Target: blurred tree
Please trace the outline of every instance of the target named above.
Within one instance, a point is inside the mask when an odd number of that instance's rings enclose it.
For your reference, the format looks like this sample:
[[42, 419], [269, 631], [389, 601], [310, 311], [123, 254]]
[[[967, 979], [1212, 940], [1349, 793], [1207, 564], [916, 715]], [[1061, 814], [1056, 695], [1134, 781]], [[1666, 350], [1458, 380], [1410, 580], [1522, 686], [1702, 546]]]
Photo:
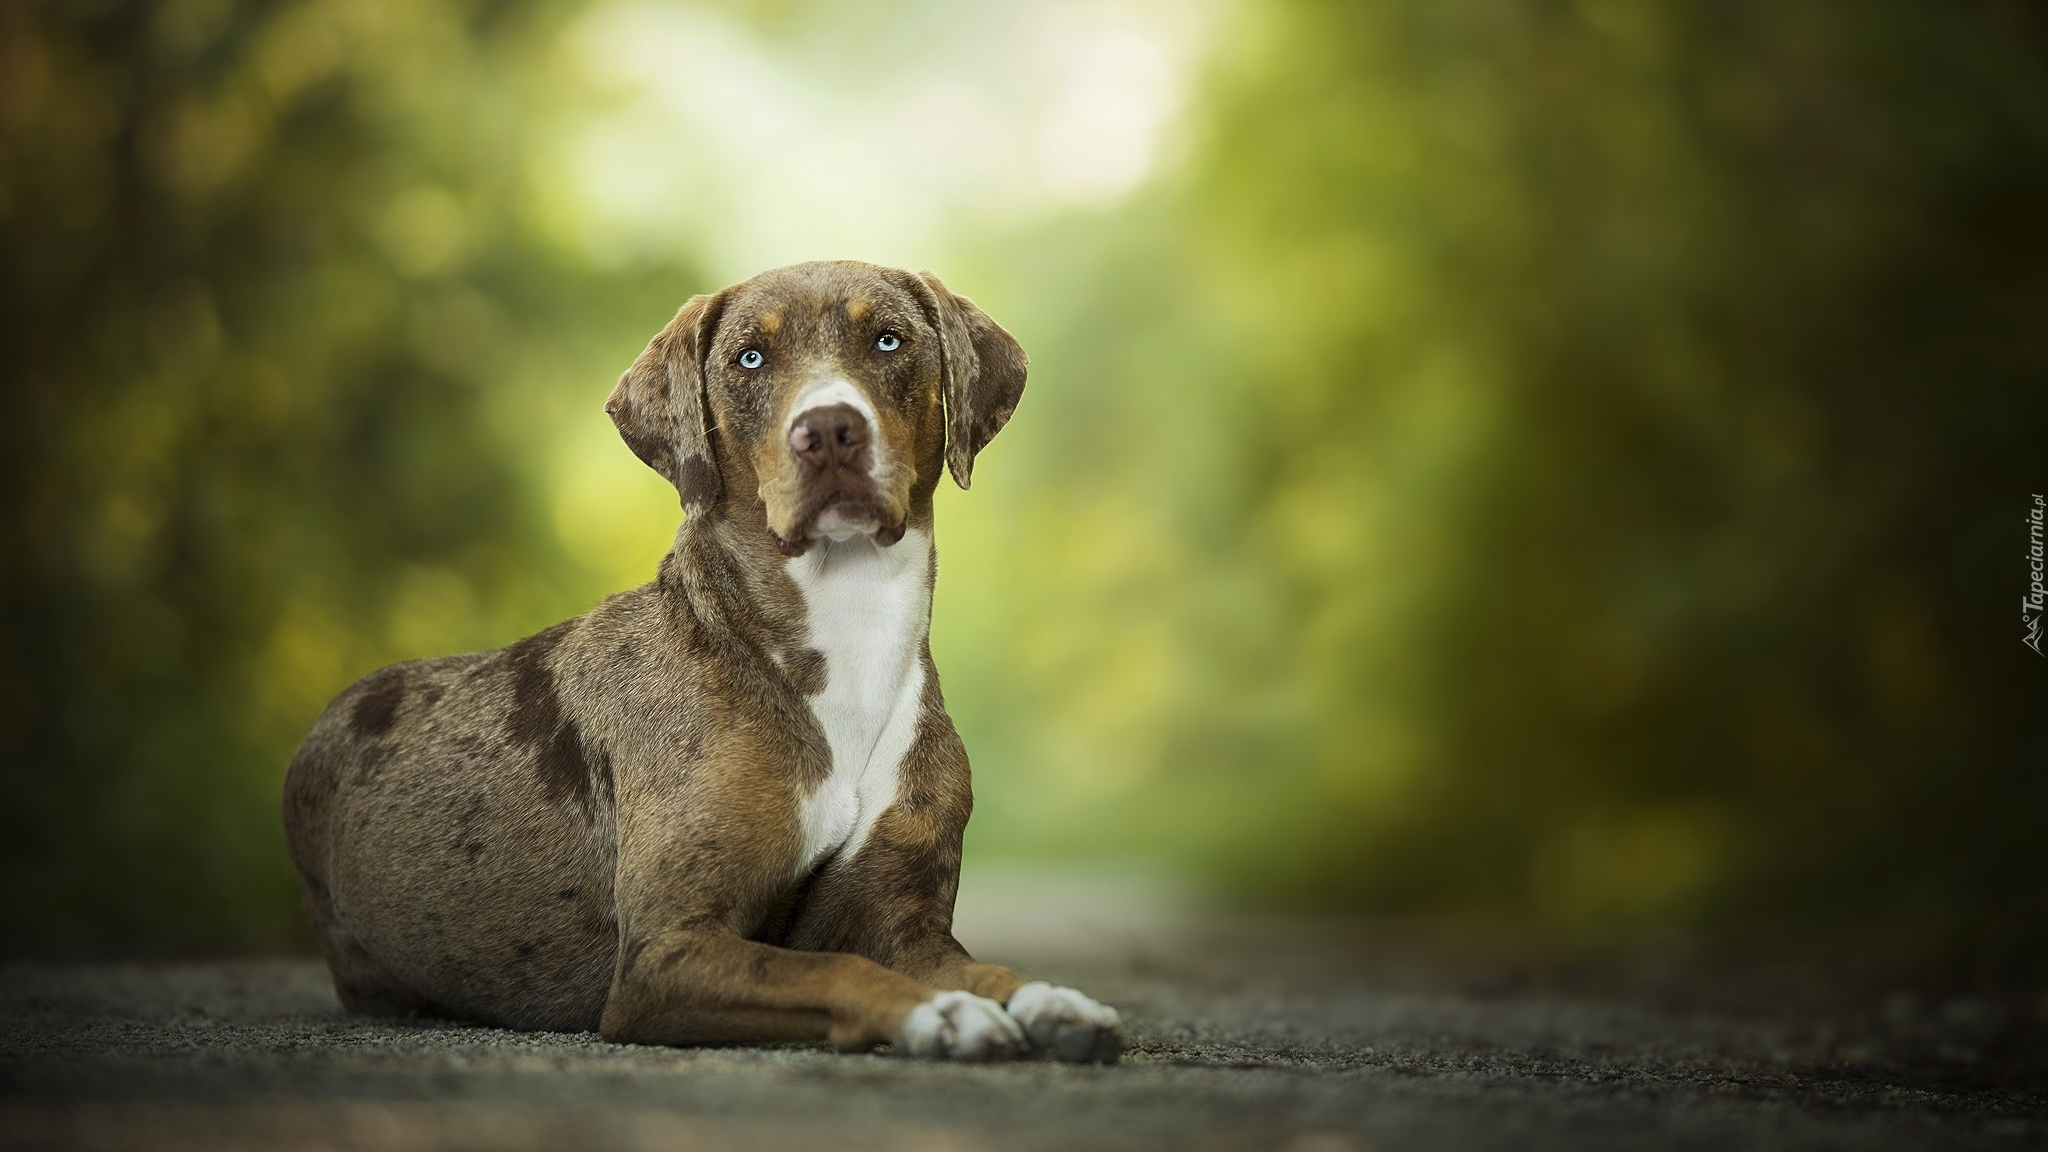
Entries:
[[[2024, 742], [2046, 679], [2013, 640], [2014, 526], [2040, 476], [2048, 290], [2048, 77], [2037, 15], [2006, 5], [1585, 3], [1561, 10], [1472, 5], [1306, 6], [1289, 14], [1287, 68], [1248, 93], [1224, 132], [1216, 203], [1268, 268], [1293, 255], [1316, 286], [1373, 321], [1290, 333], [1319, 349], [1331, 387], [1270, 380], [1295, 399], [1273, 446], [1293, 462], [1349, 447], [1329, 438], [1391, 395], [1444, 387], [1433, 365], [1466, 364], [1486, 426], [1449, 513], [1448, 562], [1418, 642], [1429, 741], [1415, 815], [1363, 847], [1338, 825], [1323, 836], [1339, 849], [1315, 885], [1386, 899], [1528, 903], [1574, 923], [1716, 912], [2042, 926], [2048, 892], [2030, 846], [2047, 791]], [[1381, 307], [1357, 276], [1376, 251], [1405, 271], [1406, 302]], [[1328, 751], [1325, 778], [1342, 782], [1376, 770], [1355, 743]], [[1349, 658], [1336, 671], [1367, 696], [1385, 673]]]
[[313, 715], [346, 682], [389, 658], [495, 643], [580, 608], [596, 593], [564, 563], [530, 470], [519, 466], [496, 409], [521, 404], [526, 423], [561, 408], [513, 386], [523, 373], [595, 407], [609, 375], [685, 291], [686, 276], [668, 267], [596, 273], [546, 246], [520, 211], [519, 141], [556, 13], [539, 4], [237, 4], [227, 0], [15, 5], [0, 11], [0, 294], [6, 415], [0, 422], [6, 548], [0, 555], [0, 745], [6, 757], [1, 918], [22, 947], [85, 949], [268, 946], [304, 935], [275, 809], [283, 761]]
[[[2048, 414], [2048, 70], [2038, 12], [1999, 3], [1336, 3], [1300, 0], [1240, 12], [1171, 239], [1103, 259], [1159, 267], [1161, 284], [1103, 304], [1110, 335], [1058, 329], [1036, 349], [1040, 404], [1082, 401], [1063, 373], [1089, 373], [1090, 440], [1126, 458], [1108, 467], [1043, 469], [1042, 527], [1118, 534], [1109, 566], [1039, 599], [1031, 584], [1088, 569], [1058, 554], [1010, 588], [1020, 621], [1058, 619], [1074, 598], [1097, 605], [1095, 659], [1027, 682], [1060, 733], [1091, 732], [1080, 775], [1133, 782], [1074, 843], [1135, 834], [1201, 861], [1242, 894], [1309, 904], [1512, 912], [1595, 933], [1677, 925], [1850, 921], [2019, 940], [2048, 924], [2048, 892], [2038, 860], [2043, 668], [2017, 641], [2024, 508], [2041, 485]], [[1138, 363], [1101, 353], [1177, 343], [1181, 350]], [[1044, 736], [1033, 754], [1057, 764], [1078, 754]]]

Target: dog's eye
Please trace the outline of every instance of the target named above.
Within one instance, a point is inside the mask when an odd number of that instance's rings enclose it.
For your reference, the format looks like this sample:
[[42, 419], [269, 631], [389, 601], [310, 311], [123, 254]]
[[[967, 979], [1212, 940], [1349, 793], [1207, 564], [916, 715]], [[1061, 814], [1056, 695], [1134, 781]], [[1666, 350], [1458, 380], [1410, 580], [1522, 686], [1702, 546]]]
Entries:
[[889, 352], [898, 349], [901, 345], [901, 340], [898, 334], [892, 331], [883, 331], [876, 340], [874, 346], [878, 351]]
[[749, 348], [742, 351], [738, 358], [737, 363], [743, 368], [751, 370], [760, 368], [764, 362], [764, 355], [757, 349]]

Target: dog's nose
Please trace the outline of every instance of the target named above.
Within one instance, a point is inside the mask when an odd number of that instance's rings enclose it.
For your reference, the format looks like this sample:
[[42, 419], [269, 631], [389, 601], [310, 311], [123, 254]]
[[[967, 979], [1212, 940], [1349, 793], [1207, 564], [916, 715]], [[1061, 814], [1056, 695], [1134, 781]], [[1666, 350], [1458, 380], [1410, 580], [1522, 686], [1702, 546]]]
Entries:
[[800, 414], [793, 423], [789, 436], [791, 446], [802, 459], [814, 466], [851, 465], [869, 439], [868, 423], [861, 413], [850, 405], [836, 404], [809, 409]]

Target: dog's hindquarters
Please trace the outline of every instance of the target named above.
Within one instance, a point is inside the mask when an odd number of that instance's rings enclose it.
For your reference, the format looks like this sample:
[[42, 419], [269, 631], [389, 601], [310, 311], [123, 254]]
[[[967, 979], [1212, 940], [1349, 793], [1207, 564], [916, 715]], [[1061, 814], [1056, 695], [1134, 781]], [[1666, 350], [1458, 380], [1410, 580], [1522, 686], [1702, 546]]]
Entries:
[[384, 668], [358, 682], [329, 705], [291, 758], [283, 789], [283, 821], [288, 850], [301, 879], [302, 902], [333, 979], [338, 998], [348, 1010], [381, 1015], [440, 1013], [440, 1009], [404, 984], [350, 930], [336, 902], [333, 886], [335, 845], [339, 823], [355, 788], [381, 764], [372, 749], [364, 748], [363, 726], [389, 728], [404, 700], [404, 689], [420, 665], [443, 662], [421, 662]]
[[377, 1014], [427, 1012], [514, 1027], [576, 1030], [596, 1027], [617, 947], [611, 900], [612, 835], [609, 786], [583, 758], [581, 735], [564, 721], [545, 658], [564, 630], [559, 628], [495, 652], [395, 665], [368, 676], [330, 705], [295, 755], [285, 789], [286, 829], [308, 910], [345, 1006]]

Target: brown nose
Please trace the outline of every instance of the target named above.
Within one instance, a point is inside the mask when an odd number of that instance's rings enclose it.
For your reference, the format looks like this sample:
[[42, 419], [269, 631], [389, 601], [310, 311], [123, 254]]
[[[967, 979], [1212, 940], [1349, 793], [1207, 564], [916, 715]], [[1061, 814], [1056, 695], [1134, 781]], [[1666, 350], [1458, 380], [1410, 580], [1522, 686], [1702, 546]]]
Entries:
[[812, 408], [800, 414], [793, 423], [789, 436], [791, 446], [805, 462], [815, 467], [824, 468], [834, 465], [852, 465], [868, 442], [869, 434], [867, 422], [859, 411], [845, 403]]

